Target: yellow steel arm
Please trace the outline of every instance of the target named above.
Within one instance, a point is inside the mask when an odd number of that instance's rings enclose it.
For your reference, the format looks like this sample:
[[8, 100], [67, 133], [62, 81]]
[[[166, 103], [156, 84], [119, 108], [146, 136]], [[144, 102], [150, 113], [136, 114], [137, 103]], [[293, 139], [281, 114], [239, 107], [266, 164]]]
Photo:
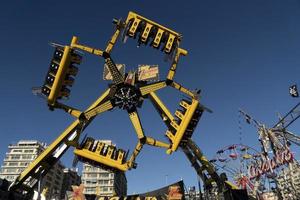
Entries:
[[170, 123], [170, 122], [174, 120], [174, 118], [170, 111], [168, 109], [161, 100], [156, 94], [155, 92], [150, 92], [149, 94], [149, 98], [156, 109], [157, 111], [160, 115], [162, 119], [167, 125], [167, 127]]
[[187, 55], [187, 51], [183, 49], [179, 48], [178, 47], [173, 61], [170, 69], [168, 73], [167, 78], [169, 80], [173, 80], [175, 75], [177, 66], [179, 59], [180, 55], [185, 55], [183, 56]]
[[26, 180], [26, 179], [30, 177], [35, 178], [41, 174], [43, 170], [47, 170], [48, 166], [46, 165], [48, 165], [47, 161], [53, 156], [54, 151], [58, 149], [78, 127], [80, 123], [81, 122], [77, 119], [55, 140], [51, 144], [51, 145], [47, 147], [45, 151], [44, 151], [20, 174], [12, 187], [16, 187], [14, 186], [20, 187]]
[[136, 167], [135, 160], [138, 155], [143, 147], [143, 145], [139, 140], [130, 158], [127, 162], [128, 167], [130, 168], [134, 168]]
[[215, 170], [214, 166], [213, 166], [203, 154], [201, 150], [194, 142], [191, 138], [188, 138], [187, 141], [187, 145], [192, 151], [195, 157], [202, 165], [208, 173], [215, 181], [219, 181], [219, 177]]
[[168, 144], [164, 142], [162, 142], [151, 137], [148, 137], [147, 135], [146, 140], [146, 144], [157, 147], [168, 148], [166, 149], [170, 148], [170, 144]]
[[207, 187], [208, 182], [205, 180], [208, 180], [209, 179], [205, 173], [204, 174], [205, 166], [204, 168], [202, 164], [201, 166], [201, 161], [199, 164], [197, 157], [196, 159], [192, 152], [192, 151], [186, 147], [182, 147], [182, 149], [188, 159], [191, 163], [191, 165], [195, 170], [197, 174], [202, 180], [205, 184], [204, 183], [204, 187]]
[[105, 98], [109, 95], [110, 91], [110, 89], [107, 89], [98, 99], [89, 106], [87, 110], [90, 110], [96, 107], [101, 103], [103, 102]]
[[111, 52], [118, 38], [122, 28], [123, 28], [121, 24], [121, 21], [119, 20], [115, 23], [117, 23], [116, 30], [109, 42], [107, 46], [105, 51], [108, 53], [112, 53]]
[[74, 117], [79, 118], [81, 116], [82, 112], [79, 110], [75, 108], [62, 104], [58, 102], [56, 102], [54, 106], [56, 108], [62, 109]]
[[153, 146], [167, 148], [171, 147], [170, 146], [170, 145], [164, 142], [154, 139], [155, 138], [145, 136], [143, 130], [139, 117], [137, 111], [133, 111], [135, 112], [130, 112], [129, 115], [131, 121], [134, 127], [139, 139], [142, 144], [147, 144]]
[[[78, 142], [74, 141], [78, 139], [81, 132], [94, 118], [93, 116], [88, 120], [84, 122], [79, 119], [77, 119], [56, 139], [47, 147], [45, 151], [36, 158], [19, 176], [11, 187], [11, 190], [17, 189], [23, 187], [22, 184], [27, 180], [38, 179], [41, 175], [46, 173], [52, 166], [68, 148], [70, 145], [74, 145]], [[86, 110], [90, 110], [98, 106], [105, 98], [109, 93], [109, 89], [108, 89]], [[58, 151], [61, 148], [63, 148], [63, 152], [57, 157], [55, 157], [54, 152]], [[77, 135], [72, 139], [69, 137], [75, 133]], [[31, 189], [25, 186], [24, 188]]]
[[131, 121], [137, 134], [138, 138], [139, 139], [143, 139], [145, 137], [141, 123], [138, 115], [137, 111], [133, 111], [135, 112], [130, 112], [129, 115]]
[[94, 108], [85, 112], [84, 111], [84, 115], [86, 119], [90, 119], [90, 118], [95, 116], [99, 114], [112, 109], [113, 107], [112, 103], [109, 101], [107, 101]]
[[161, 89], [167, 86], [166, 82], [164, 81], [160, 81], [162, 82], [158, 82], [151, 84], [141, 87], [140, 86], [140, 91], [142, 95], [143, 96], [147, 95], [151, 92], [153, 92]]
[[87, 52], [98, 56], [102, 56], [103, 55], [103, 51], [99, 49], [92, 48], [87, 46], [85, 46], [78, 44], [78, 38], [75, 36], [73, 36], [71, 44], [71, 48], [76, 48]]
[[188, 138], [185, 144], [181, 146], [182, 149], [185, 154], [195, 169], [197, 173], [202, 179], [204, 183], [204, 187], [211, 187], [211, 183], [214, 182], [217, 184], [219, 192], [222, 193], [227, 189], [237, 189], [239, 188], [230, 182], [225, 180], [222, 180], [218, 174], [217, 173], [214, 166], [209, 162], [200, 149], [191, 138]]
[[184, 87], [178, 83], [174, 81], [173, 81], [170, 86], [189, 96], [192, 98], [198, 99], [196, 98], [198, 98], [196, 93], [195, 93]]

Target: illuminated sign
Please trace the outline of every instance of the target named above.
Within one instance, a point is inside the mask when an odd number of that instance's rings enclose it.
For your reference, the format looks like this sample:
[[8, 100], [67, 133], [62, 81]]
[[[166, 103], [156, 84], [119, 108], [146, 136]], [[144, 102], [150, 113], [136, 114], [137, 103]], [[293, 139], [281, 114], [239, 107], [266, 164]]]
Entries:
[[138, 72], [138, 80], [141, 81], [158, 81], [159, 79], [159, 70], [158, 65], [139, 65]]
[[266, 173], [271, 171], [271, 169], [274, 169], [285, 164], [289, 163], [293, 161], [293, 155], [290, 151], [289, 149], [285, 149], [285, 150], [276, 154], [270, 161], [266, 160], [258, 160], [257, 163], [253, 164], [248, 167], [248, 172], [250, 179], [253, 179], [262, 175]]

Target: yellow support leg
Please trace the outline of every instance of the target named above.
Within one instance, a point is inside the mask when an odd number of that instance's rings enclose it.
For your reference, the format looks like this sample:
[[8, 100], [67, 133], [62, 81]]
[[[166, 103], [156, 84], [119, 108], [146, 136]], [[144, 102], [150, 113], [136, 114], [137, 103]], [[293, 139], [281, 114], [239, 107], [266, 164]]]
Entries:
[[77, 109], [63, 104], [56, 102], [55, 106], [53, 107], [57, 108], [65, 110], [64, 111], [68, 113], [72, 116], [78, 118], [80, 117], [82, 113], [81, 111]]
[[164, 81], [160, 81], [162, 82], [159, 82], [151, 84], [141, 87], [140, 86], [140, 91], [142, 95], [143, 96], [147, 95], [151, 92], [153, 92], [161, 89], [167, 86], [166, 82]]
[[149, 98], [159, 114], [160, 114], [161, 117], [166, 124], [169, 125], [170, 122], [174, 120], [174, 118], [170, 111], [168, 109], [158, 96], [157, 96], [155, 92], [150, 92], [149, 94]]
[[137, 111], [136, 111], [129, 113], [129, 116], [132, 123], [139, 139], [141, 139], [145, 137], [141, 123], [138, 115]]
[[130, 168], [134, 168], [136, 167], [135, 160], [138, 155], [143, 147], [143, 145], [139, 140], [130, 158], [127, 162], [128, 167]]
[[[95, 118], [91, 116], [91, 118], [83, 123], [78, 119], [73, 122], [65, 131], [61, 133], [59, 137], [52, 142], [30, 165], [21, 173], [14, 183], [10, 188], [12, 190], [22, 187], [22, 184], [28, 179], [33, 180], [38, 178], [43, 172], [43, 174], [51, 168], [51, 163], [55, 163], [63, 154], [69, 147], [70, 145], [74, 145], [76, 144], [75, 140], [77, 140], [82, 130]], [[107, 90], [86, 110], [90, 110], [98, 106], [105, 98], [109, 94], [109, 90]], [[64, 150], [58, 157], [54, 157], [57, 150], [64, 146]], [[73, 133], [78, 134], [71, 140], [70, 137]], [[24, 188], [29, 188], [24, 185]]]
[[105, 51], [108, 53], [112, 53], [111, 52], [118, 38], [120, 33], [120, 28], [122, 27], [117, 27], [117, 29], [113, 35], [107, 46]]
[[48, 168], [47, 163], [45, 163], [48, 158], [51, 157], [55, 150], [56, 150], [67, 140], [69, 136], [73, 133], [80, 123], [80, 121], [79, 120], [75, 120], [57, 139], [52, 142], [50, 146], [47, 147], [45, 151], [42, 152], [31, 164], [20, 174], [15, 182], [15, 186], [19, 186], [25, 182], [27, 178], [31, 177], [33, 178], [37, 176], [37, 174], [41, 174], [44, 169], [45, 171], [45, 168]]
[[90, 118], [95, 116], [99, 114], [112, 109], [113, 107], [112, 103], [109, 101], [107, 101], [94, 108], [85, 112], [84, 115], [86, 119], [90, 119]]
[[170, 148], [170, 144], [168, 144], [164, 142], [162, 142], [151, 137], [146, 137], [146, 144], [157, 147], [167, 148], [166, 149]]
[[173, 80], [175, 75], [177, 66], [179, 59], [180, 55], [186, 56], [188, 52], [185, 50], [181, 48], [177, 48], [177, 50], [173, 61], [170, 69], [168, 73], [167, 78], [169, 80]]

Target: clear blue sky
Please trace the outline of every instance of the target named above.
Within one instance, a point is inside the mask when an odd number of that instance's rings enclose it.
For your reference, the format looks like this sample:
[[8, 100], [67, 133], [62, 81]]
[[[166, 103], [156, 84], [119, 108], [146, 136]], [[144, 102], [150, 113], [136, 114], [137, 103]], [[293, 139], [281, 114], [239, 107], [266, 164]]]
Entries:
[[[1, 60], [0, 74], [1, 114], [1, 134], [0, 159], [3, 160], [8, 145], [22, 139], [36, 139], [50, 144], [71, 122], [72, 117], [61, 111], [49, 112], [44, 100], [32, 95], [30, 87], [42, 85], [54, 49], [48, 45], [50, 41], [68, 45], [73, 35], [78, 36], [81, 43], [100, 48], [104, 47], [112, 32], [112, 18], [125, 18], [130, 10], [135, 11], [146, 17], [165, 25], [183, 34], [181, 46], [189, 51], [188, 55], [180, 60], [176, 80], [191, 89], [200, 88], [202, 92], [201, 102], [215, 112], [204, 114], [193, 137], [206, 155], [211, 159], [217, 150], [230, 144], [239, 142], [238, 117], [238, 108], [242, 108], [263, 122], [271, 126], [277, 121], [276, 112], [284, 113], [300, 100], [289, 97], [288, 88], [293, 83], [300, 84], [300, 0], [279, 1], [275, 0], [253, 0], [241, 1], [237, 0], [217, 1], [212, 0], [202, 1], [35, 1], [12, 1], [2, 2], [0, 9], [0, 36], [1, 46], [0, 50]], [[163, 186], [166, 182], [171, 183], [183, 178], [187, 186], [197, 185], [196, 174], [180, 150], [169, 157], [164, 150], [145, 147], [137, 160], [138, 168], [127, 173], [128, 185], [128, 193], [143, 192]], [[102, 80], [103, 59], [86, 54], [82, 63], [68, 104], [84, 109], [106, 88], [108, 83]], [[137, 140], [132, 126], [126, 113], [120, 110], [115, 110], [98, 117], [85, 132], [98, 139], [111, 139], [120, 147], [132, 150]], [[116, 63], [126, 63], [127, 70], [136, 68], [138, 64], [159, 64], [162, 78], [170, 64], [163, 62], [163, 56], [160, 52], [150, 48], [135, 48], [137, 41], [130, 40], [126, 45], [118, 43], [112, 55]], [[166, 129], [150, 103], [146, 101], [140, 113], [146, 134], [162, 139]], [[158, 93], [173, 112], [177, 107], [181, 94], [168, 89]], [[243, 123], [243, 143], [254, 147], [258, 146], [257, 136], [254, 128]], [[70, 166], [73, 158], [71, 149], [63, 158], [64, 165]], [[290, 130], [299, 133], [299, 121], [290, 126]]]

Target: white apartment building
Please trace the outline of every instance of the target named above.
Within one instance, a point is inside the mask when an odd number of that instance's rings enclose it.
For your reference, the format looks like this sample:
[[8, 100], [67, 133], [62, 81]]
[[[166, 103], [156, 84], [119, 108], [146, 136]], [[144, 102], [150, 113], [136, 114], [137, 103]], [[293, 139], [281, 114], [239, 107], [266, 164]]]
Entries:
[[[83, 168], [81, 180], [85, 187], [84, 192], [84, 194], [88, 195], [105, 196], [125, 196], [127, 193], [127, 180], [125, 174], [122, 172], [117, 172], [115, 173], [107, 171], [98, 167], [95, 167], [84, 163]], [[112, 145], [112, 141], [108, 140], [100, 140], [100, 142], [103, 142], [109, 145]]]
[[[0, 178], [6, 179], [12, 183], [26, 167], [37, 158], [37, 156], [45, 150], [46, 145], [35, 140], [22, 140], [15, 144], [10, 144], [8, 147], [8, 152], [7, 152], [0, 170]], [[63, 169], [64, 167], [59, 161], [49, 172], [43, 179], [41, 183], [42, 189], [46, 187], [48, 188], [47, 199], [56, 198], [59, 194], [62, 186], [63, 178]]]

